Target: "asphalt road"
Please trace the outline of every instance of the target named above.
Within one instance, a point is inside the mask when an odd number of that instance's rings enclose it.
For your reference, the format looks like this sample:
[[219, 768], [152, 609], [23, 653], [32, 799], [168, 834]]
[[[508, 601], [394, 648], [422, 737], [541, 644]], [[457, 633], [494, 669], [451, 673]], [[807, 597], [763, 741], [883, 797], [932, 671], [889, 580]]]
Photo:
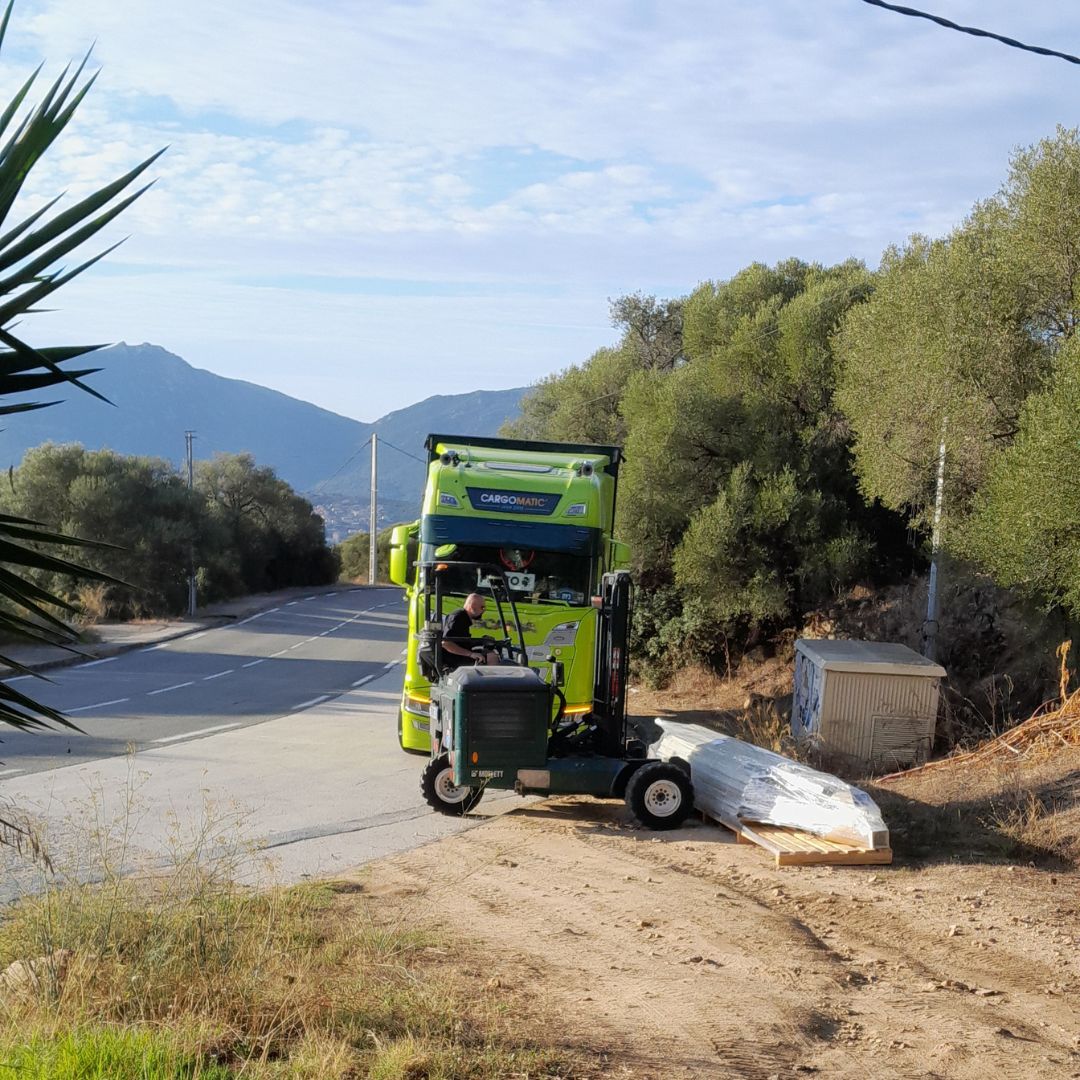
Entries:
[[8, 681], [18, 689], [64, 713], [83, 733], [58, 728], [44, 733], [0, 732], [0, 779], [122, 754], [129, 750], [184, 741], [301, 712], [352, 689], [376, 681], [400, 662], [405, 638], [405, 608], [398, 589], [347, 589], [291, 601], [224, 627], [208, 630], [104, 660], [92, 661], [47, 672], [49, 680], [25, 676]]
[[[96, 880], [112, 869], [160, 870], [196, 854], [244, 881], [291, 881], [330, 874], [467, 829], [522, 802], [510, 793], [490, 793], [467, 820], [432, 813], [418, 791], [425, 758], [401, 752], [395, 734], [407, 624], [400, 590], [345, 590], [294, 601], [236, 623], [115, 657], [54, 671], [51, 682], [17, 682], [67, 713], [84, 731], [29, 734], [0, 731], [0, 817], [29, 817], [62, 877]], [[0, 847], [0, 903], [41, 887], [40, 871]]]

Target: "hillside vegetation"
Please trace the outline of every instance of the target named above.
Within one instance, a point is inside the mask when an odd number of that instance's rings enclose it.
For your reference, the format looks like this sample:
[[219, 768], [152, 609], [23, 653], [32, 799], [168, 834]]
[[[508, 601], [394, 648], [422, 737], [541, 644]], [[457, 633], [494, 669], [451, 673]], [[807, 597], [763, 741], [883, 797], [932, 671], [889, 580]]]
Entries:
[[189, 567], [194, 552], [199, 603], [285, 587], [323, 584], [337, 579], [337, 560], [325, 541], [323, 524], [310, 505], [268, 467], [258, 465], [249, 454], [223, 455], [196, 463], [193, 488], [188, 490], [186, 478], [164, 459], [122, 455], [109, 450], [91, 451], [77, 445], [46, 444], [28, 452], [0, 495], [0, 508], [6, 513], [51, 524], [96, 546], [81, 548], [81, 564], [114, 580], [84, 580], [43, 567], [32, 572], [36, 584], [67, 603], [87, 622], [106, 617], [137, 617], [177, 614], [187, 609]]
[[[704, 282], [688, 296], [664, 301], [639, 294], [611, 306], [621, 341], [533, 387], [506, 433], [528, 437], [623, 443], [626, 449], [618, 528], [634, 549], [639, 586], [634, 650], [642, 672], [655, 683], [691, 662], [729, 672], [749, 650], [772, 651], [815, 618], [831, 628], [918, 642], [926, 594], [917, 577], [927, 564], [940, 445], [944, 443], [944, 592], [938, 656], [957, 672], [956, 699], [999, 698], [1008, 665], [1030, 677], [1014, 697], [1016, 705], [1034, 705], [1055, 681], [1051, 642], [1080, 617], [1080, 348], [1075, 332], [1080, 311], [1080, 135], [1060, 128], [1055, 135], [1014, 155], [1004, 184], [945, 238], [915, 237], [886, 251], [876, 272], [854, 259], [828, 267], [792, 259], [770, 266], [754, 263], [727, 280]], [[1037, 672], [1025, 650], [1048, 658]]]

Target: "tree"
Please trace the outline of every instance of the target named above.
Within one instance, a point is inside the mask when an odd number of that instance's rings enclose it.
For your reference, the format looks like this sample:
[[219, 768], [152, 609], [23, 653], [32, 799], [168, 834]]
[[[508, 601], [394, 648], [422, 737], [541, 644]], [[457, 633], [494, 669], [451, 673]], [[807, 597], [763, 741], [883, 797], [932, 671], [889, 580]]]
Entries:
[[516, 438], [599, 444], [619, 444], [626, 434], [620, 412], [621, 399], [629, 379], [641, 366], [633, 350], [620, 347], [599, 349], [584, 363], [543, 379], [522, 398], [519, 417], [503, 425], [501, 434]]
[[[370, 542], [369, 533], [361, 532], [352, 535], [337, 545], [335, 552], [339, 560], [341, 577], [345, 580], [367, 582], [370, 568], [369, 564]], [[377, 535], [377, 567], [379, 574], [388, 572], [391, 543], [391, 535], [396, 525], [391, 525], [379, 531]]]
[[1000, 584], [1013, 587], [1047, 604], [1064, 606], [1074, 618], [1080, 618], [1080, 487], [1076, 484], [1080, 471], [1080, 340], [1071, 334], [1056, 360], [1046, 387], [1024, 402], [1016, 440], [995, 459], [987, 481], [975, 499], [974, 509], [956, 543], [960, 550], [991, 572]]
[[610, 302], [610, 313], [613, 326], [623, 331], [622, 347], [632, 352], [639, 367], [649, 370], [670, 370], [685, 360], [683, 345], [683, 305], [681, 300], [658, 301], [655, 297], [635, 292]]
[[[122, 455], [109, 450], [89, 451], [76, 444], [45, 444], [29, 451], [13, 474], [4, 505], [24, 517], [55, 522], [65, 533], [77, 535], [96, 544], [85, 552], [82, 565], [108, 578], [97, 601], [102, 613], [121, 618], [182, 612], [186, 603], [190, 546], [209, 547], [208, 520], [202, 497], [190, 491], [172, 465], [163, 459]], [[78, 608], [82, 595], [80, 577], [69, 573], [37, 570], [37, 584]]]
[[[0, 347], [0, 398], [65, 382], [95, 394], [82, 380], [96, 369], [64, 367], [97, 346], [72, 346], [44, 349], [33, 348], [15, 328], [22, 318], [38, 309], [51, 295], [102, 257], [103, 252], [69, 269], [60, 269], [59, 262], [92, 238], [147, 189], [130, 187], [159, 155], [155, 154], [126, 174], [63, 211], [56, 211], [60, 196], [26, 213], [19, 199], [33, 170], [72, 118], [95, 79], [83, 79], [85, 60], [73, 74], [63, 73], [34, 106], [28, 97], [39, 72], [29, 76], [0, 115]], [[79, 567], [53, 552], [83, 543], [11, 514], [0, 516], [0, 588], [10, 604], [0, 612], [0, 631], [36, 640], [72, 642], [73, 632], [53, 611], [71, 606], [33, 583], [28, 576], [31, 570], [78, 574]], [[0, 684], [0, 721], [22, 728], [41, 727], [49, 720], [66, 723], [60, 715], [7, 684]], [[12, 415], [54, 403], [40, 401], [28, 404], [0, 404], [0, 414]], [[4, 41], [14, 0], [10, 1], [0, 22], [0, 47]]]
[[623, 413], [629, 429], [621, 530], [636, 552], [642, 580], [659, 586], [673, 580], [685, 601], [705, 606], [723, 633], [757, 634], [762, 627], [818, 603], [893, 555], [903, 528], [899, 521], [864, 505], [850, 474], [846, 428], [832, 403], [836, 367], [829, 339], [845, 313], [868, 296], [871, 281], [863, 265], [852, 261], [829, 269], [790, 260], [771, 269], [756, 263], [727, 282], [702, 284], [686, 302], [684, 332], [689, 362], [666, 375], [647, 373], [635, 377], [624, 398]]
[[258, 466], [250, 454], [217, 454], [212, 461], [197, 463], [195, 489], [206, 499], [210, 518], [218, 524], [226, 538], [225, 558], [211, 549], [197, 552], [204, 566], [207, 591], [234, 595], [238, 592], [269, 591], [287, 586], [323, 584], [337, 579], [337, 560], [326, 544], [324, 524], [309, 502], [300, 496], [269, 467]]
[[683, 362], [681, 300], [659, 301], [654, 297], [636, 293], [611, 302], [612, 324], [623, 332], [618, 346], [598, 349], [583, 364], [571, 366], [542, 380], [523, 397], [518, 418], [503, 425], [502, 434], [515, 438], [622, 445], [628, 431], [621, 415], [621, 400], [630, 380], [638, 371], [669, 371]]
[[1014, 154], [1006, 182], [996, 196], [976, 206], [965, 222], [943, 241], [914, 237], [902, 248], [886, 251], [871, 301], [848, 316], [835, 342], [844, 367], [838, 399], [854, 430], [855, 465], [865, 494], [910, 515], [917, 527], [927, 529], [935, 481], [938, 445], [943, 434], [946, 441], [948, 506], [959, 532], [1000, 452], [1017, 436], [1023, 404], [1049, 377], [1055, 356], [1075, 333], [1077, 322], [1076, 282], [1080, 273], [1080, 139], [1076, 130], [1058, 129], [1055, 136]]

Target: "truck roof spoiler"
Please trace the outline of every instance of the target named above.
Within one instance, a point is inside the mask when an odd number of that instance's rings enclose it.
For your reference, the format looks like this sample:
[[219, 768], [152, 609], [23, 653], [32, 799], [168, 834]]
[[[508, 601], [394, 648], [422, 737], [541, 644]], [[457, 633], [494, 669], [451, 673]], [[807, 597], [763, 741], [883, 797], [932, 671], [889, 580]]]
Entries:
[[617, 476], [619, 465], [623, 458], [622, 448], [616, 446], [523, 440], [481, 436], [431, 433], [426, 437], [425, 446], [429, 454], [429, 462], [435, 460], [438, 456], [436, 448], [439, 443], [447, 443], [487, 448], [549, 453], [597, 454], [609, 457], [611, 462], [606, 471], [613, 476]]

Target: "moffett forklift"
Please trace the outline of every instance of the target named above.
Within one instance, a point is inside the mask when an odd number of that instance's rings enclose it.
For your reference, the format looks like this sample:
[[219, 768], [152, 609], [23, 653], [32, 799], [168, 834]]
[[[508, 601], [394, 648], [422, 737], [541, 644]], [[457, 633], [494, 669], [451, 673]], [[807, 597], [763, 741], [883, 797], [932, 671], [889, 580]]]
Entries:
[[[603, 798], [624, 798], [637, 821], [651, 829], [673, 829], [682, 824], [692, 809], [693, 796], [689, 773], [675, 764], [648, 758], [645, 743], [627, 734], [625, 696], [632, 589], [629, 573], [605, 573], [601, 593], [593, 602], [598, 609], [597, 659], [593, 711], [587, 715], [564, 716], [565, 699], [561, 693], [562, 667], [554, 655], [547, 657], [548, 679], [531, 666], [514, 597], [502, 568], [482, 563], [439, 560], [419, 564], [425, 620], [418, 634], [419, 664], [431, 684], [430, 711], [431, 759], [424, 771], [421, 788], [426, 802], [440, 813], [463, 815], [474, 809], [487, 788], [511, 790], [523, 795], [585, 794]], [[506, 636], [473, 639], [477, 652], [496, 652], [500, 663], [446, 668], [441, 647], [443, 619], [443, 572], [453, 569], [477, 570], [478, 592], [490, 594]]]

